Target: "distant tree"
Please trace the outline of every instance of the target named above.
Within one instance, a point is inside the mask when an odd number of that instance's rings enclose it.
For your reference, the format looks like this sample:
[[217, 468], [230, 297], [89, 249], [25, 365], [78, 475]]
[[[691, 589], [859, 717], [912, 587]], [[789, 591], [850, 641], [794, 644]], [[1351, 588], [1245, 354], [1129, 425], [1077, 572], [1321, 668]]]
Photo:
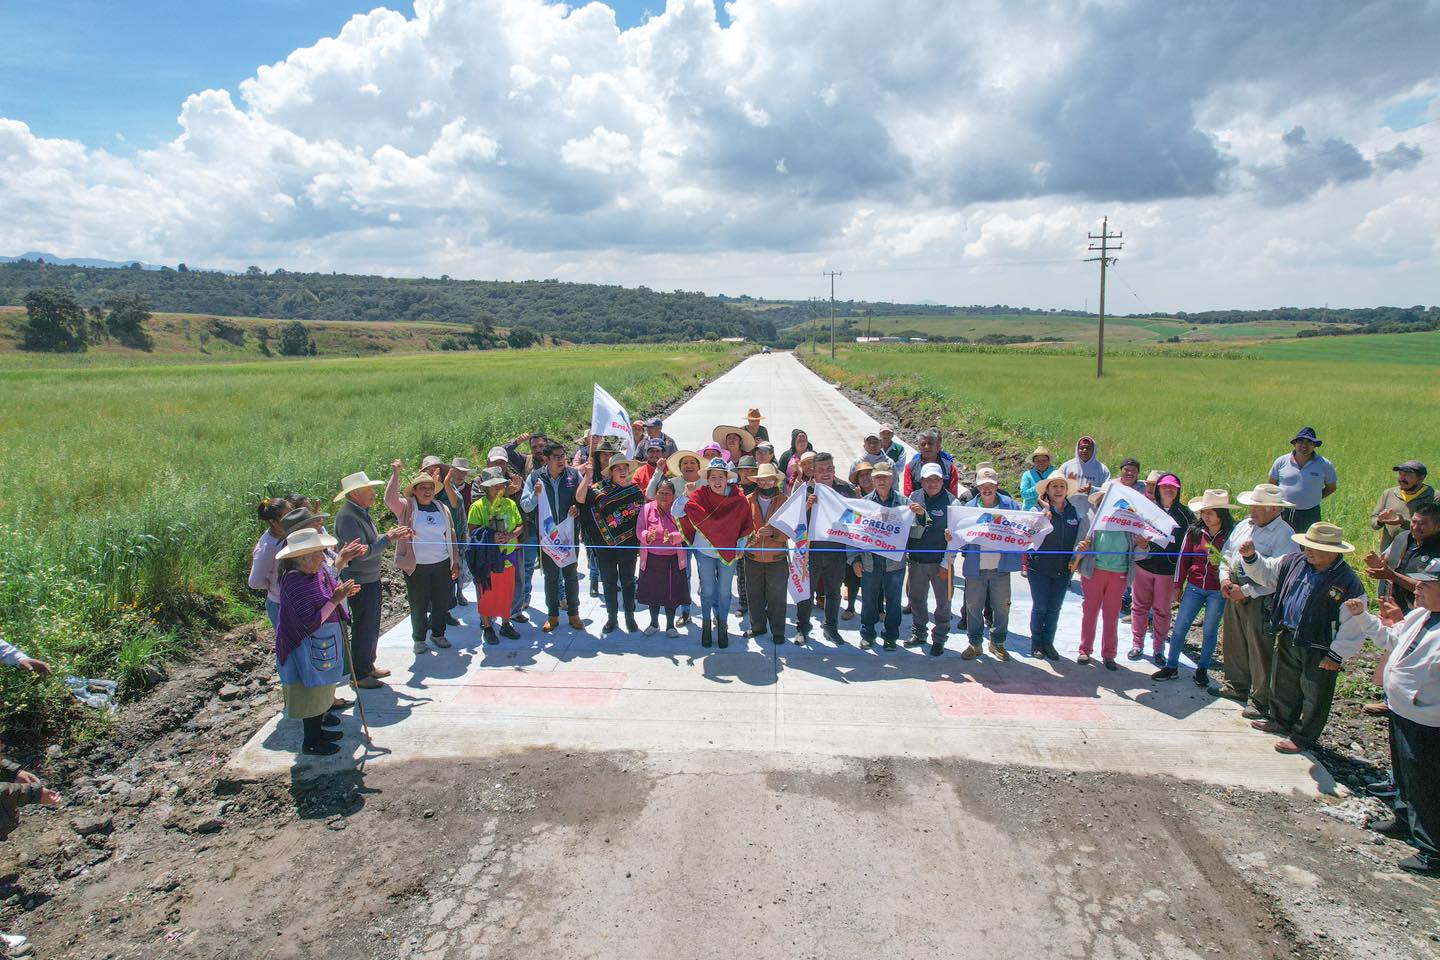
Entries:
[[313, 357], [318, 354], [317, 346], [314, 339], [310, 337], [308, 344], [308, 355]]
[[188, 273], [190, 268], [184, 263], [182, 262], [177, 265], [177, 272], [184, 273]]
[[127, 269], [134, 271], [143, 271], [143, 265], [139, 261], [135, 261], [130, 263]]
[[90, 306], [87, 311], [86, 338], [89, 343], [100, 343], [108, 338], [108, 331], [104, 322], [105, 311], [99, 304]]
[[258, 266], [252, 265], [247, 267], [245, 274], [248, 277], [257, 277], [264, 276], [264, 270]]
[[123, 345], [146, 351], [154, 350], [153, 340], [144, 326], [151, 318], [149, 301], [141, 295], [112, 297], [107, 303], [108, 313], [105, 319], [105, 325], [110, 336]]
[[283, 327], [280, 335], [278, 345], [278, 352], [284, 356], [302, 356], [311, 355], [310, 347], [311, 343], [309, 332], [305, 325], [297, 320]]
[[269, 343], [272, 335], [270, 329], [266, 326], [262, 325], [256, 331], [256, 336], [261, 354], [266, 357], [273, 356]]
[[524, 349], [538, 342], [539, 338], [535, 332], [526, 326], [517, 326], [512, 328], [506, 339], [510, 347], [516, 349]]
[[51, 289], [40, 289], [29, 292], [22, 300], [28, 314], [24, 325], [21, 349], [45, 352], [83, 352], [87, 349], [86, 336], [87, 321], [85, 312], [73, 295], [67, 291]]

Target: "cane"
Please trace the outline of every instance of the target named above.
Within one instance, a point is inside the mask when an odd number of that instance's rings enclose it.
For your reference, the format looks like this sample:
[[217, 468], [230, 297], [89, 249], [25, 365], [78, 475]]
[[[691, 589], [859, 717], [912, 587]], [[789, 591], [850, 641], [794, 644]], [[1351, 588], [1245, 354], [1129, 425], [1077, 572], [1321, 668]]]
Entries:
[[352, 688], [355, 694], [355, 705], [362, 724], [362, 728], [367, 746], [373, 748], [373, 742], [371, 738], [363, 706], [363, 700], [355, 672], [353, 650], [350, 631], [347, 629], [343, 631]]

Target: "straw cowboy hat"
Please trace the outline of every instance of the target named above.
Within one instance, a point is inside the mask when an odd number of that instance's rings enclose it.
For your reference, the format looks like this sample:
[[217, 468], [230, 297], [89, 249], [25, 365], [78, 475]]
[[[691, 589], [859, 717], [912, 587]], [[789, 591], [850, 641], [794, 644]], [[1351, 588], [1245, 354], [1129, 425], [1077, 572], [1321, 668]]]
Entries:
[[752, 421], [757, 421], [765, 419], [762, 415], [760, 409], [752, 407], [748, 411], [746, 415], [747, 421], [754, 420]]
[[338, 545], [335, 537], [313, 528], [307, 527], [296, 531], [287, 538], [286, 544], [276, 555], [276, 560], [281, 560], [326, 550]]
[[667, 459], [667, 471], [674, 476], [682, 476], [681, 461], [686, 458], [693, 458], [699, 466], [703, 468], [705, 461], [697, 452], [690, 450], [679, 450]]
[[366, 472], [362, 471], [348, 475], [342, 479], [340, 492], [333, 498], [333, 502], [339, 502], [343, 500], [351, 493], [368, 486], [373, 487], [384, 486], [384, 481], [371, 481]]
[[1042, 494], [1048, 490], [1049, 485], [1058, 482], [1063, 482], [1066, 486], [1065, 497], [1069, 498], [1078, 492], [1078, 482], [1073, 478], [1069, 477], [1057, 470], [1037, 484], [1037, 490]]
[[1301, 546], [1326, 552], [1345, 554], [1355, 551], [1355, 547], [1343, 540], [1342, 529], [1337, 525], [1325, 522], [1318, 522], [1311, 525], [1305, 533], [1294, 533], [1291, 540]]
[[1228, 491], [1221, 489], [1207, 489], [1201, 497], [1190, 500], [1188, 506], [1191, 511], [1199, 511], [1204, 509], [1229, 510], [1233, 508]]
[[411, 496], [416, 485], [428, 484], [434, 487], [438, 494], [439, 488], [439, 484], [433, 477], [426, 473], [422, 472], [411, 478], [402, 488], [401, 492], [403, 496]]
[[640, 465], [638, 462], [621, 457], [622, 458], [613, 459], [606, 465], [603, 472], [608, 476], [618, 467], [623, 466], [628, 467], [632, 474]]
[[742, 452], [751, 452], [756, 444], [754, 436], [744, 427], [729, 425], [721, 425], [714, 428], [712, 435], [713, 440], [723, 448], [725, 436], [732, 433], [737, 434], [740, 438]]
[[318, 521], [329, 519], [331, 515], [327, 513], [314, 513], [307, 507], [299, 507], [285, 514], [281, 519], [282, 529], [288, 534], [296, 529], [310, 525]]
[[855, 465], [854, 470], [856, 474], [863, 472], [872, 472], [875, 466], [876, 465], [868, 461], [861, 461]]
[[1048, 458], [1052, 456], [1048, 448], [1042, 445], [1038, 445], [1032, 452], [1031, 457], [1032, 464], [1036, 457], [1043, 456]]
[[1294, 504], [1285, 500], [1280, 487], [1269, 483], [1257, 485], [1253, 490], [1241, 492], [1236, 499], [1239, 504], [1247, 506], [1271, 506], [1285, 508], [1294, 508]]
[[758, 467], [753, 479], [757, 481], [765, 479], [779, 479], [780, 475], [774, 464], [770, 463], [764, 463]]

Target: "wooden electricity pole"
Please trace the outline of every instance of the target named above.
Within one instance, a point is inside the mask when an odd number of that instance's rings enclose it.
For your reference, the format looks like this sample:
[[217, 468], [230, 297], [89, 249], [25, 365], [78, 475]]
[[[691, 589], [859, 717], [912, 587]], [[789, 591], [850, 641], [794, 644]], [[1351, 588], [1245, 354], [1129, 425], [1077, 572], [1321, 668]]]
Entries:
[[1117, 258], [1108, 256], [1110, 251], [1122, 249], [1123, 244], [1113, 244], [1109, 241], [1121, 239], [1124, 232], [1112, 234], [1108, 231], [1108, 216], [1102, 220], [1102, 231], [1100, 235], [1088, 233], [1088, 239], [1101, 241], [1100, 245], [1090, 244], [1088, 250], [1100, 252], [1101, 256], [1093, 258], [1087, 258], [1086, 262], [1100, 262], [1099, 322], [1098, 329], [1097, 368], [1096, 379], [1103, 377], [1104, 331], [1105, 317], [1105, 288], [1107, 267], [1117, 262]]
[[830, 308], [831, 330], [831, 359], [834, 360], [836, 355], [835, 299], [835, 291], [834, 286], [836, 277], [842, 275], [842, 272], [832, 271], [827, 271], [823, 273], [830, 278]]

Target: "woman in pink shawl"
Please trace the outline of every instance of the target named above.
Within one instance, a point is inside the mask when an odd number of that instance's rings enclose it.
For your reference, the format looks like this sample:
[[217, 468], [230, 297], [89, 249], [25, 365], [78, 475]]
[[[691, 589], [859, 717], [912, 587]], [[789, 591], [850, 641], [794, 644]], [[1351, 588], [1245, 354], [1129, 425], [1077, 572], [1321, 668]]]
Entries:
[[640, 543], [639, 562], [640, 572], [637, 593], [637, 603], [650, 608], [650, 622], [643, 632], [652, 636], [658, 631], [659, 611], [663, 607], [666, 617], [666, 635], [673, 638], [680, 635], [675, 625], [676, 608], [689, 605], [687, 562], [688, 558], [683, 536], [672, 513], [675, 497], [674, 487], [667, 482], [657, 485], [655, 499], [645, 503], [638, 518], [636, 532]]

